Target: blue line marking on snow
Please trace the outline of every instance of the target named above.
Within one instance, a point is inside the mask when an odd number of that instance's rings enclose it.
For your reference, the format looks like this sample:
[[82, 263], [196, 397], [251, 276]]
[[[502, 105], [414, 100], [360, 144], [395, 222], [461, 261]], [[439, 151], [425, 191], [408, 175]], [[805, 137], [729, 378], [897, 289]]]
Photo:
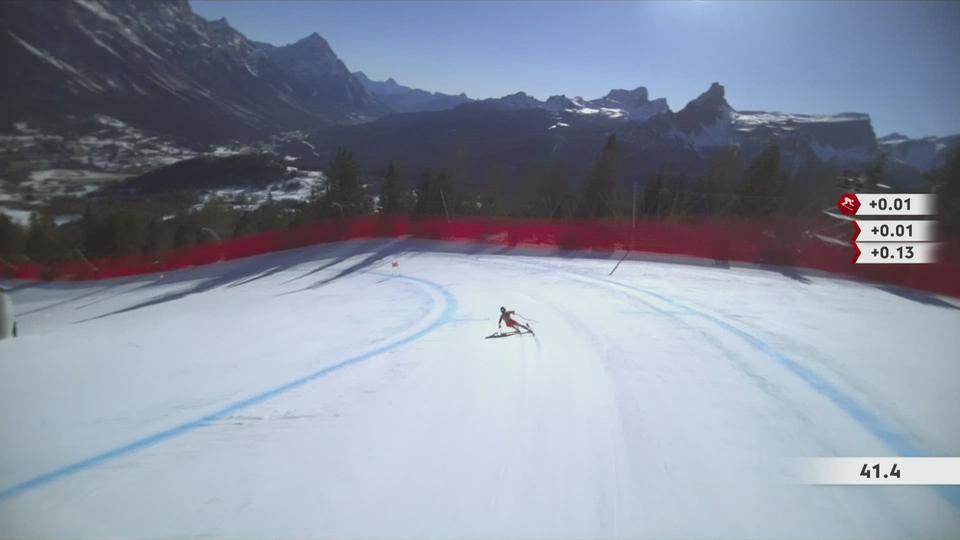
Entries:
[[148, 436], [80, 461], [61, 467], [15, 485], [0, 490], [0, 502], [82, 471], [99, 466], [176, 437], [195, 431], [245, 408], [261, 403], [350, 366], [370, 359], [379, 355], [420, 339], [450, 321], [456, 311], [457, 304], [455, 298], [443, 286], [427, 280], [406, 276], [395, 276], [395, 279], [406, 280], [424, 285], [438, 292], [443, 296], [445, 304], [444, 309], [440, 316], [428, 326], [415, 333], [393, 342], [382, 345], [365, 353], [351, 357], [312, 373], [240, 401], [231, 404], [215, 412], [197, 419]]
[[899, 457], [918, 457], [923, 455], [907, 439], [888, 427], [874, 414], [858, 401], [830, 383], [814, 371], [781, 352], [764, 340], [717, 317], [682, 304], [666, 296], [644, 289], [611, 280], [594, 278], [625, 288], [651, 296], [668, 303], [675, 308], [686, 310], [690, 313], [705, 319], [745, 341], [755, 349], [778, 362], [803, 380], [814, 389], [826, 397], [894, 451]]
[[[929, 457], [918, 449], [903, 436], [887, 426], [879, 417], [871, 412], [861, 403], [830, 383], [814, 371], [786, 355], [762, 339], [717, 317], [690, 307], [658, 293], [612, 280], [591, 276], [583, 276], [651, 296], [665, 302], [678, 309], [686, 310], [690, 314], [702, 317], [743, 340], [762, 353], [778, 362], [799, 377], [815, 390], [828, 399], [893, 451], [897, 457]], [[960, 508], [960, 486], [929, 486], [941, 497], [955, 507]]]
[[[930, 457], [930, 454], [920, 451], [906, 438], [887, 426], [882, 420], [854, 398], [828, 382], [814, 371], [779, 351], [764, 340], [712, 315], [690, 307], [667, 296], [645, 288], [637, 287], [609, 279], [581, 273], [551, 265], [528, 261], [511, 261], [522, 266], [531, 266], [563, 272], [588, 280], [596, 281], [630, 290], [658, 299], [687, 314], [701, 317], [742, 339], [767, 356], [775, 360], [799, 377], [810, 386], [824, 396], [892, 450], [899, 457]], [[960, 486], [934, 485], [929, 487], [942, 498], [956, 508], [960, 508]]]

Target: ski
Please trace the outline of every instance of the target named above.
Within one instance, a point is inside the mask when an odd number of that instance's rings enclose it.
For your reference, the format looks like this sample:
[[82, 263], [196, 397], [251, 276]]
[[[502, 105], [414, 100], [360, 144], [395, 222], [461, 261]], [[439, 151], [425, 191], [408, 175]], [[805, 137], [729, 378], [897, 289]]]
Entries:
[[528, 332], [515, 331], [513, 332], [504, 333], [500, 332], [495, 332], [495, 333], [485, 337], [484, 339], [501, 338], [508, 337], [516, 335], [524, 335], [529, 334], [534, 335], [532, 331]]

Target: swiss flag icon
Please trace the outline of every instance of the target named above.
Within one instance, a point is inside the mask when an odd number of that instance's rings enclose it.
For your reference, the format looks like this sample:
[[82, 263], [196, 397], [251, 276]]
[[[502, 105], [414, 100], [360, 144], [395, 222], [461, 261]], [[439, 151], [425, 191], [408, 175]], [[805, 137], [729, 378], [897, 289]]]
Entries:
[[837, 204], [838, 208], [844, 215], [855, 216], [860, 206], [860, 202], [855, 194], [849, 193], [845, 193], [840, 198]]

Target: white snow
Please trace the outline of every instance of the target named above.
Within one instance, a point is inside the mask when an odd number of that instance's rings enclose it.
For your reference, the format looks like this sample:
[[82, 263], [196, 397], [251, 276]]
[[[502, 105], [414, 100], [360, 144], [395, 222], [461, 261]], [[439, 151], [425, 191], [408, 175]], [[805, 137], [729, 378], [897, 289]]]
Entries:
[[912, 140], [905, 136], [900, 137], [889, 138], [882, 140], [878, 139], [878, 143], [882, 145], [897, 145]]
[[74, 0], [74, 2], [80, 6], [85, 8], [100, 18], [117, 25], [122, 25], [123, 23], [121, 20], [109, 12], [109, 10], [99, 3], [94, 0]]
[[863, 163], [875, 157], [875, 151], [868, 147], [863, 146], [859, 146], [844, 148], [821, 144], [814, 140], [810, 142], [810, 147], [813, 151], [821, 160], [828, 161], [833, 161], [843, 163]]
[[[35, 204], [41, 204], [54, 197], [92, 191], [104, 183], [119, 180], [179, 161], [197, 156], [195, 152], [158, 137], [150, 136], [118, 119], [100, 114], [91, 116], [99, 125], [95, 130], [65, 137], [45, 134], [21, 121], [14, 126], [20, 133], [16, 135], [0, 135], [0, 159], [13, 160], [23, 163], [25, 169], [31, 171], [30, 180], [19, 185], [7, 184], [6, 188], [13, 191], [12, 195], [22, 198], [25, 193], [19, 193], [17, 188], [32, 189]], [[0, 187], [0, 199], [4, 196]]]
[[28, 51], [50, 65], [60, 70], [71, 73], [80, 84], [89, 90], [96, 92], [102, 92], [103, 88], [93, 81], [87, 78], [71, 65], [53, 56], [47, 52], [32, 45], [22, 39], [12, 32], [8, 32], [9, 35]]
[[743, 126], [776, 125], [795, 123], [816, 123], [835, 122], [833, 123], [870, 120], [867, 114], [846, 113], [835, 115], [810, 115], [790, 113], [757, 111], [733, 111], [732, 118], [734, 122]]
[[28, 123], [23, 121], [18, 122], [13, 123], [15, 129], [20, 133], [28, 135], [33, 135], [39, 133], [39, 129], [30, 128]]
[[129, 41], [157, 59], [163, 61], [163, 58], [141, 40], [134, 31], [129, 28], [124, 26], [121, 30], [120, 34]]
[[120, 58], [120, 55], [116, 51], [101, 40], [99, 38], [96, 33], [87, 29], [81, 25], [76, 26], [92, 41], [97, 45], [105, 50], [114, 56]]
[[83, 216], [80, 214], [72, 213], [70, 214], [63, 214], [54, 216], [54, 223], [58, 226], [73, 222], [80, 220]]
[[675, 129], [671, 131], [672, 137], [685, 142], [692, 147], [699, 149], [707, 147], [727, 146], [731, 146], [736, 144], [738, 140], [735, 127], [731, 120], [731, 115], [735, 113], [728, 107], [724, 107], [720, 112], [720, 117], [712, 124], [703, 126], [699, 129], [691, 133], [686, 133]]
[[4, 214], [10, 218], [14, 222], [22, 226], [25, 226], [29, 225], [30, 218], [32, 211], [15, 208], [12, 208], [0, 205], [0, 214]]
[[102, 114], [94, 115], [94, 119], [99, 123], [106, 126], [115, 128], [120, 129], [132, 129], [125, 123], [115, 118]]
[[203, 194], [201, 198], [202, 202], [194, 206], [198, 210], [202, 207], [202, 203], [214, 199], [232, 204], [235, 209], [250, 210], [254, 209], [267, 201], [269, 197], [276, 201], [304, 201], [309, 199], [316, 189], [322, 188], [325, 184], [325, 175], [320, 171], [299, 170], [293, 167], [287, 167], [289, 173], [295, 174], [292, 178], [273, 183], [261, 189], [254, 187], [229, 187], [212, 190]]
[[891, 157], [897, 161], [922, 171], [926, 171], [936, 168], [943, 163], [945, 150], [949, 147], [946, 142], [936, 137], [927, 137], [915, 139], [904, 138], [888, 138], [880, 142], [882, 150], [889, 153]]
[[[627, 260], [609, 277], [616, 258], [504, 256], [450, 244], [398, 240], [338, 243], [160, 275], [103, 282], [32, 284], [11, 291], [21, 337], [0, 342], [0, 538], [80, 537], [595, 538], [599, 537], [948, 538], [960, 530], [960, 509], [943, 492], [924, 487], [859, 488], [791, 486], [785, 483], [784, 458], [814, 456], [960, 455], [955, 413], [960, 409], [960, 311], [908, 299], [865, 284], [814, 276], [805, 282], [770, 271]], [[537, 335], [484, 340], [495, 328], [500, 304], [533, 319]]]
[[601, 107], [597, 108], [593, 108], [586, 106], [567, 109], [566, 111], [584, 115], [599, 115], [611, 118], [623, 118], [627, 113], [621, 109]]
[[214, 148], [210, 155], [219, 157], [223, 157], [232, 156], [248, 152], [251, 150], [247, 147], [233, 147], [219, 146]]
[[22, 187], [28, 187], [36, 193], [50, 196], [71, 195], [76, 196], [91, 193], [97, 190], [103, 183], [124, 180], [128, 175], [87, 170], [75, 169], [49, 169], [32, 171], [29, 176], [29, 180], [22, 183]]

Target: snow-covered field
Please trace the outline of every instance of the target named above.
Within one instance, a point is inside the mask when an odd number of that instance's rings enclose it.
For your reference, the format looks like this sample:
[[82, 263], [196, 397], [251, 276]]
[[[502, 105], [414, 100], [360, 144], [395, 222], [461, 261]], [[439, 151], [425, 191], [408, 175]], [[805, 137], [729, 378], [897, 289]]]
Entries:
[[[279, 146], [299, 141], [307, 135], [300, 132], [290, 132], [277, 135], [269, 141], [252, 146], [240, 144], [211, 148], [208, 152], [196, 152], [155, 136], [149, 136], [138, 129], [119, 120], [103, 115], [96, 115], [89, 119], [101, 128], [83, 135], [66, 136], [45, 134], [25, 122], [14, 122], [15, 134], [0, 133], [0, 163], [16, 163], [30, 171], [20, 180], [15, 182], [13, 173], [0, 165], [0, 212], [23, 226], [28, 225], [30, 213], [43, 212], [54, 199], [88, 196], [113, 183], [168, 165], [202, 155], [222, 157], [259, 152], [276, 152]], [[214, 198], [227, 203], [240, 210], [254, 210], [270, 198], [275, 201], [304, 201], [325, 184], [325, 177], [321, 171], [303, 169], [290, 165], [287, 169], [287, 178], [261, 189], [243, 185], [208, 191], [200, 195], [197, 207]], [[283, 160], [293, 165], [299, 158], [283, 154]], [[56, 218], [61, 221], [67, 218], [62, 215]]]
[[[535, 256], [443, 244], [395, 240], [332, 244], [155, 276], [95, 283], [12, 285], [21, 337], [0, 343], [0, 536], [10, 538], [180, 537], [527, 538], [665, 537], [754, 538], [955, 538], [960, 536], [960, 501], [955, 490], [918, 487], [814, 487], [788, 484], [791, 456], [960, 456], [960, 362], [960, 309], [925, 297], [893, 293], [865, 284], [818, 277], [802, 278], [754, 268], [723, 268], [627, 260], [609, 277], [615, 259]], [[490, 339], [502, 304], [532, 319], [537, 335]]]

